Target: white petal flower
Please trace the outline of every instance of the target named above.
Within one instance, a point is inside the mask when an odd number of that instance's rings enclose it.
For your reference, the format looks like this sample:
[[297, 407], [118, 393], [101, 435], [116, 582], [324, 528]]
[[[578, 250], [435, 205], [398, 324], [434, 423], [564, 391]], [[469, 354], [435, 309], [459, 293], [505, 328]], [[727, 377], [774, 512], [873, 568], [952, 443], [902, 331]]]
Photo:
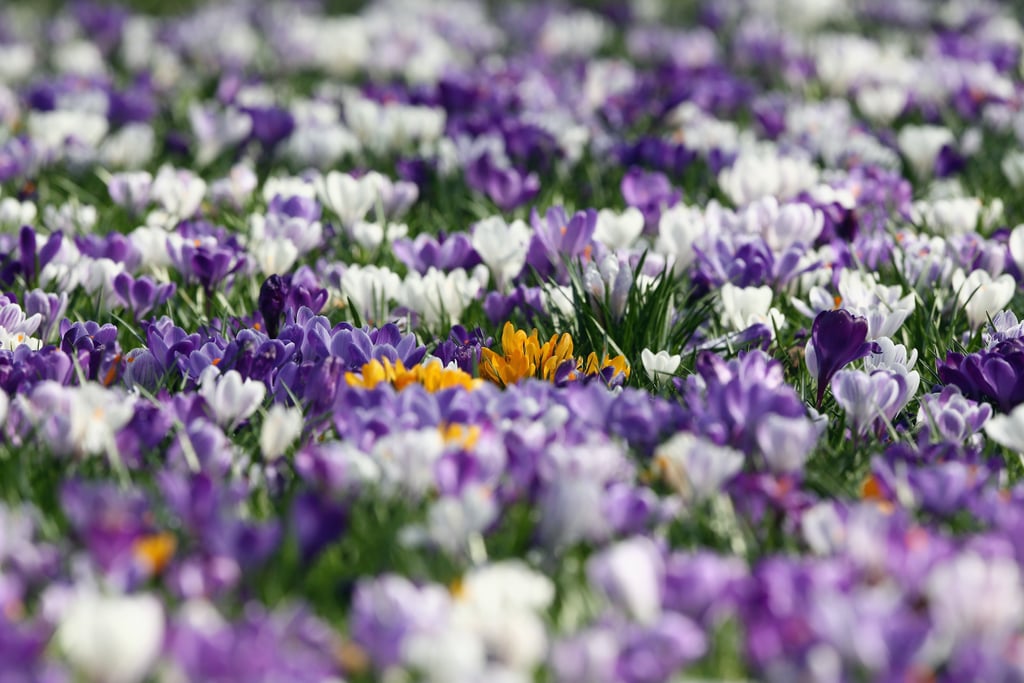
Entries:
[[261, 272], [265, 275], [283, 274], [289, 272], [298, 258], [298, 250], [291, 240], [284, 238], [260, 240], [253, 249], [252, 253]]
[[994, 279], [984, 270], [975, 270], [966, 276], [962, 269], [958, 269], [952, 276], [952, 286], [957, 295], [958, 302], [964, 309], [971, 328], [975, 329], [987, 321], [989, 317], [1001, 311], [1011, 300], [1016, 289], [1016, 284], [1012, 276], [1004, 274]]
[[349, 174], [336, 171], [332, 171], [325, 175], [318, 177], [315, 182], [315, 187], [321, 202], [341, 219], [344, 226], [351, 226], [363, 219], [373, 206], [377, 196], [371, 181], [361, 178], [355, 178]]
[[493, 276], [498, 290], [503, 291], [507, 284], [521, 272], [525, 264], [531, 237], [531, 230], [522, 220], [516, 220], [509, 224], [500, 216], [492, 216], [477, 223], [472, 231], [472, 245]]
[[165, 628], [163, 609], [160, 600], [149, 594], [129, 596], [106, 596], [90, 592], [84, 592], [75, 597], [60, 622], [55, 637], [56, 642], [72, 666], [89, 680], [111, 683], [138, 683], [146, 676], [154, 664], [162, 648]]
[[642, 232], [644, 227], [644, 217], [641, 211], [633, 206], [620, 213], [607, 209], [601, 209], [598, 214], [593, 238], [613, 250], [630, 248]]
[[200, 377], [199, 394], [203, 397], [213, 414], [216, 422], [220, 425], [232, 430], [255, 412], [263, 401], [266, 393], [265, 383], [250, 379], [243, 380], [241, 374], [232, 369], [221, 375], [216, 367], [211, 365], [206, 368]]
[[641, 358], [643, 366], [649, 377], [653, 379], [657, 379], [661, 377], [673, 375], [681, 363], [681, 354], [671, 354], [666, 350], [662, 350], [654, 354], [650, 349], [646, 348], [641, 351]]
[[910, 164], [918, 178], [930, 178], [933, 172], [935, 162], [943, 146], [952, 145], [955, 140], [952, 132], [947, 128], [941, 126], [927, 125], [906, 125], [901, 128], [897, 140], [900, 151]]
[[262, 425], [259, 442], [263, 456], [269, 460], [278, 458], [301, 433], [303, 426], [303, 415], [301, 410], [297, 408], [287, 408], [280, 404], [276, 404], [270, 408]]
[[1024, 403], [1014, 408], [1009, 414], [992, 416], [985, 424], [984, 428], [987, 436], [999, 444], [1015, 452], [1024, 454]]

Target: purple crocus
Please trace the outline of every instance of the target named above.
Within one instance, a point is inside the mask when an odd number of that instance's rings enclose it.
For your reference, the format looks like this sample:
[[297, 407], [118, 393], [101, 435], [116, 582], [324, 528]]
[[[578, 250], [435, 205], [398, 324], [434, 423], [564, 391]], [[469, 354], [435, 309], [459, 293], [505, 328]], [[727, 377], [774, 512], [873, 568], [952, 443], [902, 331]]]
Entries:
[[1024, 338], [1012, 338], [995, 344], [992, 348], [965, 355], [949, 351], [944, 361], [937, 361], [937, 372], [939, 380], [944, 384], [957, 386], [965, 396], [976, 401], [990, 401], [998, 411], [1006, 413], [1024, 401]]
[[177, 286], [173, 283], [158, 284], [145, 276], [135, 279], [129, 273], [121, 272], [114, 279], [114, 290], [121, 300], [126, 308], [132, 312], [136, 320], [143, 318], [154, 309], [164, 304], [174, 293]]
[[493, 342], [493, 338], [485, 337], [483, 331], [477, 328], [470, 332], [460, 325], [454, 325], [450, 331], [449, 339], [439, 344], [434, 353], [446, 366], [454, 362], [459, 368], [468, 373], [475, 374], [479, 362], [481, 349], [484, 345], [489, 347]]
[[681, 193], [673, 188], [667, 176], [661, 173], [645, 171], [633, 167], [626, 174], [621, 183], [621, 191], [624, 199], [628, 205], [640, 209], [645, 218], [645, 229], [649, 232], [657, 229], [662, 211], [678, 203], [681, 198]]
[[812, 324], [811, 341], [806, 345], [805, 357], [808, 369], [817, 381], [817, 390], [816, 405], [820, 409], [826, 389], [835, 373], [848, 364], [865, 356], [873, 350], [875, 345], [866, 341], [868, 327], [866, 319], [854, 316], [844, 309], [824, 311], [817, 316]]
[[472, 188], [487, 195], [503, 211], [509, 211], [530, 201], [539, 193], [540, 185], [538, 177], [533, 173], [525, 174], [512, 167], [503, 167], [494, 162], [489, 154], [483, 154], [465, 168], [466, 183]]
[[446, 236], [442, 234], [438, 238], [425, 234], [420, 234], [413, 240], [403, 238], [395, 240], [392, 247], [396, 257], [412, 270], [424, 274], [432, 267], [445, 271], [461, 268], [469, 270], [482, 262], [474, 249], [468, 236], [464, 233], [459, 232]]

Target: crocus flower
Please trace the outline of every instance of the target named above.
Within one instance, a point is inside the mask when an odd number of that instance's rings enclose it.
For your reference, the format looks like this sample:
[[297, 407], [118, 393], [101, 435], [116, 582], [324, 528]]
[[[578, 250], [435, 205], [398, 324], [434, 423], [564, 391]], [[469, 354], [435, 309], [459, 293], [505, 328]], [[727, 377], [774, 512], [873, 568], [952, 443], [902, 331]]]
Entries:
[[155, 663], [162, 648], [165, 626], [162, 603], [156, 596], [148, 594], [126, 596], [104, 595], [83, 588], [68, 607], [61, 620], [55, 638], [59, 647], [74, 667], [90, 679], [109, 681], [113, 683], [138, 683], [143, 680]]
[[873, 345], [865, 342], [868, 330], [867, 322], [862, 318], [856, 318], [843, 309], [832, 311], [824, 311], [816, 317], [812, 326], [811, 339], [805, 348], [805, 357], [808, 369], [817, 381], [817, 395], [816, 404], [820, 408], [824, 397], [825, 389], [837, 371], [855, 360], [862, 358], [872, 351]]
[[718, 446], [706, 440], [687, 432], [679, 432], [655, 450], [655, 462], [662, 475], [671, 486], [689, 499], [702, 500], [717, 494], [725, 483], [735, 475], [743, 466], [745, 458], [742, 453], [730, 447]]
[[260, 449], [265, 459], [271, 460], [281, 456], [288, 447], [300, 434], [304, 424], [302, 412], [295, 408], [288, 408], [276, 403], [268, 412], [260, 430]]
[[1004, 273], [995, 279], [985, 270], [975, 270], [966, 276], [962, 270], [957, 270], [953, 275], [951, 284], [957, 295], [958, 302], [964, 309], [968, 322], [972, 329], [976, 329], [1001, 310], [1010, 302], [1016, 289], [1016, 284], [1012, 276]]
[[522, 270], [526, 262], [531, 236], [529, 227], [520, 219], [508, 224], [501, 216], [493, 216], [477, 223], [473, 229], [472, 242], [473, 247], [490, 271], [495, 280], [497, 291], [504, 292], [507, 286]]
[[845, 412], [848, 422], [855, 433], [860, 433], [874, 423], [876, 419], [884, 417], [891, 419], [906, 402], [907, 396], [905, 380], [899, 375], [883, 371], [876, 371], [870, 374], [859, 371], [843, 370], [835, 374], [830, 385], [836, 401]]
[[643, 366], [649, 377], [656, 380], [660, 377], [673, 375], [681, 363], [681, 354], [671, 354], [666, 350], [662, 350], [655, 353], [646, 348], [641, 351], [641, 358]]
[[199, 381], [199, 393], [205, 400], [217, 423], [232, 430], [253, 414], [262, 403], [266, 393], [266, 386], [261, 382], [248, 379], [244, 380], [236, 370], [230, 370], [222, 374], [215, 366], [211, 365], [202, 372]]

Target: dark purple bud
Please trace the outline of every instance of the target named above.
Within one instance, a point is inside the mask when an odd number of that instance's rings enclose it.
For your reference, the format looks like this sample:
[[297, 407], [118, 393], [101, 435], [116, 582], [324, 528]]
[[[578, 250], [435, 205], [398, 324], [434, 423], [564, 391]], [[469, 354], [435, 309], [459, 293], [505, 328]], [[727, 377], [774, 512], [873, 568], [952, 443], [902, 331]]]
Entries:
[[868, 328], [866, 319], [854, 316], [844, 309], [821, 312], [815, 319], [812, 326], [811, 343], [807, 350], [807, 360], [809, 369], [817, 376], [817, 405], [820, 409], [825, 390], [834, 374], [848, 364], [865, 356], [873, 350], [875, 344], [866, 342]]

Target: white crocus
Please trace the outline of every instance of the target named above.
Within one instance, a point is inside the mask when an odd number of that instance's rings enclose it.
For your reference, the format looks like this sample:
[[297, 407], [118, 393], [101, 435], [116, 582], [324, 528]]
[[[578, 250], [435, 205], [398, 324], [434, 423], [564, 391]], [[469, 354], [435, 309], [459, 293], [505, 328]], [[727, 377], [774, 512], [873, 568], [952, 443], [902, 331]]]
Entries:
[[1020, 454], [1024, 454], [1024, 404], [1016, 406], [1009, 414], [994, 415], [985, 423], [984, 428], [988, 437], [997, 443]]
[[464, 310], [478, 295], [482, 286], [476, 277], [472, 277], [463, 269], [459, 268], [447, 273], [432, 267], [423, 275], [413, 272], [406, 277], [400, 292], [399, 298], [404, 305], [423, 316], [423, 323], [429, 327], [437, 327], [445, 320], [452, 324], [457, 324]]
[[732, 166], [721, 171], [718, 177], [718, 184], [735, 205], [742, 206], [764, 197], [773, 196], [782, 200], [789, 199], [817, 184], [819, 177], [819, 170], [810, 160], [800, 157], [782, 157], [772, 146], [741, 153]]
[[233, 429], [255, 412], [262, 403], [266, 393], [265, 383], [250, 379], [243, 380], [241, 375], [233, 369], [221, 374], [217, 368], [211, 365], [204, 370], [200, 377], [199, 394], [203, 397], [213, 414], [215, 421], [224, 428]]
[[643, 366], [649, 377], [656, 380], [673, 375], [681, 364], [681, 354], [671, 354], [666, 350], [662, 350], [655, 353], [648, 348], [644, 348], [641, 353], [641, 359]]
[[700, 500], [718, 493], [722, 485], [734, 476], [742, 468], [744, 461], [743, 453], [732, 448], [718, 445], [688, 432], [679, 432], [655, 450], [655, 462], [667, 482], [687, 498]]
[[186, 169], [176, 169], [169, 165], [164, 165], [160, 169], [153, 181], [150, 192], [151, 198], [161, 206], [168, 218], [159, 222], [170, 230], [178, 220], [190, 218], [197, 212], [206, 193], [207, 186], [205, 181], [193, 172]]
[[108, 683], [137, 683], [143, 680], [154, 665], [163, 645], [165, 625], [163, 609], [159, 599], [149, 594], [126, 596], [107, 596], [87, 590], [74, 597], [61, 619], [54, 638], [57, 645], [74, 669], [84, 675], [87, 680]]
[[598, 213], [594, 234], [594, 239], [612, 250], [616, 250], [629, 248], [642, 233], [644, 226], [644, 217], [641, 211], [633, 206], [620, 213], [607, 209], [601, 209]]
[[913, 349], [909, 352], [904, 344], [895, 344], [890, 337], [880, 337], [875, 340], [880, 349], [880, 353], [872, 353], [865, 357], [864, 362], [865, 370], [869, 373], [879, 370], [884, 370], [902, 375], [907, 384], [907, 392], [909, 397], [915, 396], [920, 386], [920, 374], [914, 369], [918, 356], [918, 349]]
[[134, 402], [132, 398], [124, 396], [120, 391], [106, 388], [94, 382], [89, 382], [76, 389], [70, 389], [70, 428], [69, 441], [79, 453], [95, 454], [116, 449], [115, 434], [130, 421], [134, 414]]
[[1012, 298], [1016, 287], [1014, 279], [1008, 274], [1004, 274], [994, 279], [988, 272], [978, 269], [965, 276], [963, 269], [958, 269], [953, 275], [951, 284], [956, 294], [959, 305], [963, 307], [971, 328], [975, 329], [987, 321], [989, 316], [994, 315], [1004, 309]]
[[315, 179], [314, 185], [321, 202], [340, 219], [343, 225], [352, 226], [364, 218], [374, 205], [377, 196], [373, 183], [365, 178], [356, 178], [349, 174], [336, 171], [332, 171]]
[[1019, 224], [1010, 233], [1008, 244], [1011, 257], [1014, 262], [1021, 271], [1024, 272], [1024, 224]]
[[386, 316], [390, 308], [390, 302], [397, 298], [402, 287], [402, 279], [387, 267], [351, 265], [345, 269], [340, 281], [342, 302], [350, 301], [364, 322], [382, 321]]
[[935, 162], [943, 146], [954, 144], [954, 134], [947, 128], [941, 126], [927, 125], [908, 125], [901, 128], [897, 139], [897, 143], [900, 151], [907, 160], [919, 178], [930, 178], [933, 172]]
[[1008, 152], [1003, 158], [1000, 166], [1003, 174], [1013, 188], [1017, 189], [1024, 186], [1024, 151], [1015, 149]]
[[525, 265], [531, 237], [531, 230], [521, 219], [508, 223], [500, 216], [491, 216], [477, 223], [474, 228], [471, 240], [474, 249], [493, 276], [498, 290], [502, 291], [522, 270]]
[[698, 208], [678, 204], [663, 212], [659, 221], [656, 250], [671, 259], [675, 274], [682, 274], [697, 258], [695, 248], [709, 238], [709, 227], [702, 211]]
[[261, 428], [259, 443], [261, 451], [265, 459], [272, 460], [280, 457], [301, 433], [303, 426], [303, 415], [301, 410], [297, 408], [287, 408], [281, 404], [276, 404], [269, 409]]
[[774, 294], [769, 286], [740, 288], [727, 282], [721, 289], [721, 323], [733, 331], [740, 332], [756, 324], [765, 324], [771, 331], [773, 336], [776, 329], [784, 328], [786, 322], [784, 316], [775, 308], [770, 305]]
[[981, 200], [975, 197], [953, 197], [927, 201], [923, 200], [915, 202], [912, 207], [912, 217], [916, 223], [924, 225], [932, 232], [939, 235], [948, 236], [961, 235], [975, 232], [982, 214], [983, 206]]
[[464, 576], [454, 604], [452, 621], [471, 633], [475, 633], [484, 643], [489, 658], [518, 671], [531, 672], [542, 662], [547, 649], [547, 635], [542, 614], [551, 604], [555, 596], [555, 588], [550, 579], [517, 560], [507, 560], [474, 569]]
[[286, 238], [265, 239], [256, 243], [251, 252], [261, 272], [265, 275], [283, 274], [289, 272], [299, 256], [298, 250], [293, 242]]
[[893, 83], [870, 84], [859, 89], [856, 97], [857, 107], [863, 114], [874, 122], [886, 125], [902, 112], [906, 105], [908, 93], [905, 86]]

